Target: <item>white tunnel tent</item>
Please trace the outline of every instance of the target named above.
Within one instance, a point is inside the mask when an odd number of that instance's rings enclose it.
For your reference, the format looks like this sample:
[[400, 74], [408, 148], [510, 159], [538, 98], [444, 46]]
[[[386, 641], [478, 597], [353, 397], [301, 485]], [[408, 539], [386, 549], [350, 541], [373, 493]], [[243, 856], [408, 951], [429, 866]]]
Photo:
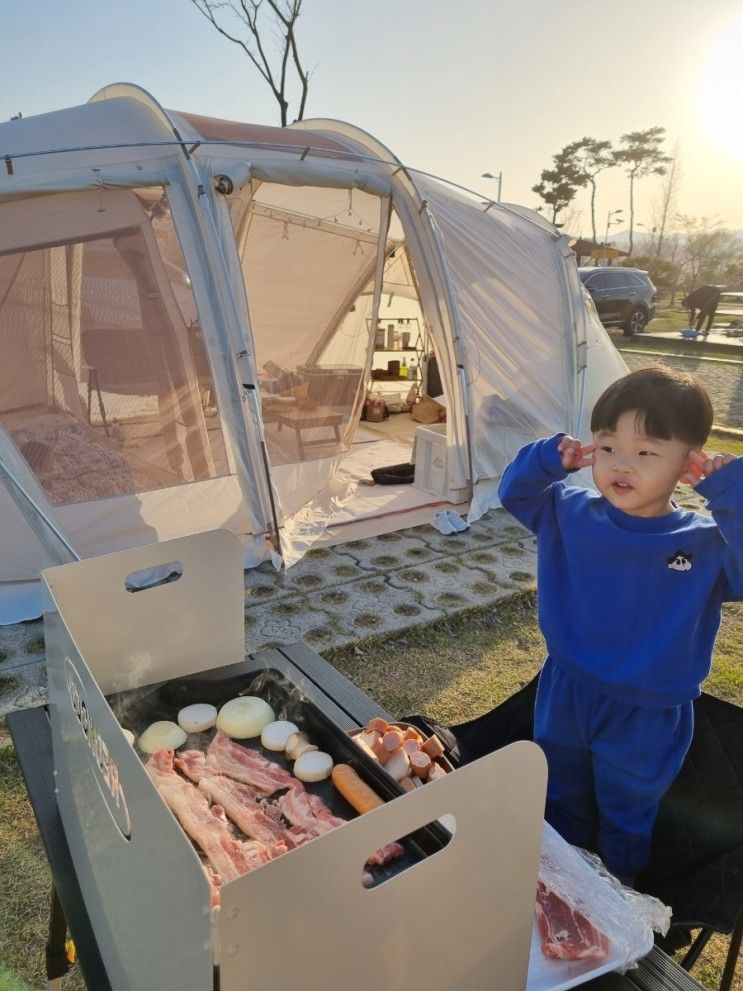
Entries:
[[0, 426], [0, 519], [4, 551], [0, 564], [0, 622], [39, 615], [39, 570], [74, 553], [82, 558], [215, 527], [231, 528], [244, 539], [246, 567], [270, 558], [291, 566], [319, 537], [365, 515], [387, 518], [386, 526], [410, 526], [412, 505], [432, 506], [446, 497], [400, 485], [370, 499], [360, 480], [372, 467], [410, 459], [415, 426], [408, 414], [375, 426], [360, 420], [374, 365], [377, 325], [415, 324], [422, 365], [434, 352], [446, 410], [446, 460], [451, 488], [466, 495], [472, 520], [497, 504], [497, 480], [507, 461], [526, 440], [559, 429], [581, 433], [584, 415], [600, 390], [625, 369], [581, 289], [567, 241], [535, 213], [487, 201], [401, 166], [387, 150], [359, 129], [333, 121], [312, 121], [279, 130], [166, 111], [137, 86], [117, 85], [103, 90], [84, 106], [0, 124]]

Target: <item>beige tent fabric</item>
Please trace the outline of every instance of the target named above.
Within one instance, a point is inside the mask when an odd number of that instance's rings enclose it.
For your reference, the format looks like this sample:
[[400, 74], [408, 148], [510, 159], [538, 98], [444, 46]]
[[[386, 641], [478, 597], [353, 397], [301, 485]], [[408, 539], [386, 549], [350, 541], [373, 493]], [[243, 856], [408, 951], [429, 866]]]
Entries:
[[[381, 314], [416, 321], [438, 360], [447, 413], [447, 470], [454, 486], [476, 486], [471, 519], [495, 503], [494, 486], [518, 436], [579, 425], [585, 403], [621, 370], [605, 334], [584, 305], [574, 268], [553, 228], [526, 210], [488, 203], [405, 168], [377, 141], [351, 125], [323, 120], [280, 129], [174, 114], [137, 86], [114, 83], [83, 106], [0, 124], [0, 145], [7, 156], [0, 180], [0, 459], [18, 459], [25, 478], [79, 554], [88, 555], [223, 525], [242, 536], [248, 562], [255, 564], [271, 554], [266, 538], [278, 528], [300, 535], [287, 543], [286, 561], [296, 560], [337, 513], [353, 513], [354, 485], [339, 469], [349, 448], [370, 376], [376, 326]], [[44, 542], [0, 492], [0, 525], [6, 547], [0, 580], [22, 582], [46, 561]], [[0, 623], [28, 604], [5, 606], [0, 583]]]

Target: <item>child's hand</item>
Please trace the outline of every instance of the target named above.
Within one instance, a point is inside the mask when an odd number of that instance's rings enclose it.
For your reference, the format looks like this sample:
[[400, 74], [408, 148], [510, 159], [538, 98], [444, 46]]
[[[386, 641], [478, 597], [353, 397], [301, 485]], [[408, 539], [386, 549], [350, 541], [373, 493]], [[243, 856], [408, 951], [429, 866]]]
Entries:
[[681, 476], [681, 480], [695, 487], [703, 480], [713, 474], [725, 465], [735, 460], [736, 456], [729, 454], [716, 455], [711, 457], [702, 451], [691, 450], [689, 454], [689, 469]]
[[562, 466], [567, 471], [575, 470], [586, 467], [591, 466], [593, 462], [592, 454], [596, 448], [596, 444], [591, 444], [582, 446], [580, 441], [569, 436], [565, 435], [558, 444], [558, 451], [562, 456]]

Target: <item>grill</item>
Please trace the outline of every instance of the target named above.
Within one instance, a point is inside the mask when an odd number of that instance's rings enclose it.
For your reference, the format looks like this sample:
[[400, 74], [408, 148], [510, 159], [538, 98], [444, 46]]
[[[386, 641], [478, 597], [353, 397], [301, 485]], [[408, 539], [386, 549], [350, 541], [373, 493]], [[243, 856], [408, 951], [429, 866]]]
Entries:
[[[228, 531], [215, 531], [54, 568], [44, 573], [51, 603], [45, 618], [50, 718], [59, 809], [82, 894], [114, 991], [163, 988], [190, 991], [283, 991], [297, 984], [311, 991], [367, 985], [385, 989], [525, 988], [529, 956], [546, 775], [541, 751], [529, 743], [515, 745], [407, 794], [351, 741], [347, 733], [357, 725], [337, 701], [275, 652], [262, 668], [244, 654], [242, 556], [239, 540]], [[306, 787], [349, 822], [221, 886], [219, 910], [211, 909], [211, 888], [197, 851], [159, 795], [140, 758], [122, 733], [122, 722], [137, 732], [155, 718], [173, 718], [182, 705], [254, 693], [267, 698], [279, 718], [290, 718], [337, 761], [349, 762], [386, 802], [366, 816], [356, 816], [328, 781]], [[373, 887], [361, 884], [367, 855], [395, 840], [403, 842], [404, 856], [375, 871]], [[178, 576], [138, 590], [147, 574]]]

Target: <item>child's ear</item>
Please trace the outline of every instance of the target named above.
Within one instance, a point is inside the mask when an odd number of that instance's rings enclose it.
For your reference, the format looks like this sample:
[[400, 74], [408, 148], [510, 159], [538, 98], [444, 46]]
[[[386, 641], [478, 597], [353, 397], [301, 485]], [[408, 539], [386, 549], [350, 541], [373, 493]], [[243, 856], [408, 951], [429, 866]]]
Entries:
[[[691, 450], [687, 456], [682, 476], [685, 474], [690, 474], [698, 479], [704, 478], [704, 474], [702, 470], [691, 457]], [[694, 452], [697, 453], [704, 453], [702, 452]]]

